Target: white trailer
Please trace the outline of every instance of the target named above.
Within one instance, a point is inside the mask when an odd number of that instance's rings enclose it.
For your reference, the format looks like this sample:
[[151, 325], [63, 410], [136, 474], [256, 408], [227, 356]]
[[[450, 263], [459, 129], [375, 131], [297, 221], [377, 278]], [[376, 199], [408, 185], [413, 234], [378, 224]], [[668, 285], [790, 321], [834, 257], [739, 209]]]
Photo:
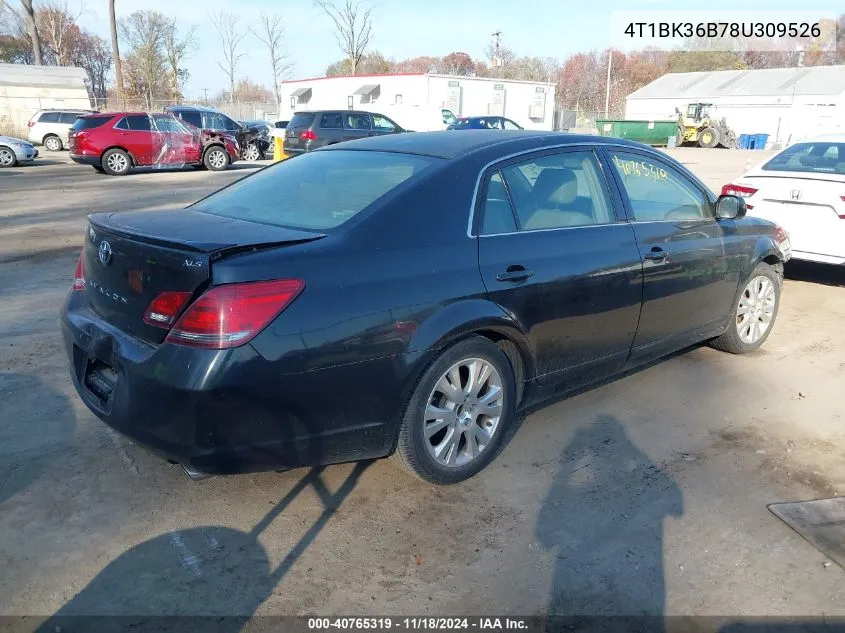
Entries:
[[296, 80], [281, 82], [280, 119], [289, 119], [294, 112], [330, 109], [359, 109], [384, 113], [404, 128], [419, 131], [443, 129], [452, 117], [497, 115], [507, 117], [526, 129], [553, 130], [555, 84], [475, 77], [428, 74], [393, 74], [389, 75], [363, 75], [328, 77]]

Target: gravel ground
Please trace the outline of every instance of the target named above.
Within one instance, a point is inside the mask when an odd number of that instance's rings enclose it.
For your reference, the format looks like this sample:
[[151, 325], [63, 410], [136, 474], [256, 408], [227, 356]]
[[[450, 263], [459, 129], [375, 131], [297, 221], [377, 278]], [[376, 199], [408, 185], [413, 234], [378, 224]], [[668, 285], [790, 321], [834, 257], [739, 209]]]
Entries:
[[[845, 491], [845, 404], [840, 396], [845, 369], [845, 272], [816, 266], [790, 264], [778, 322], [766, 346], [743, 358], [700, 347], [529, 414], [499, 458], [485, 472], [459, 487], [433, 488], [407, 478], [386, 461], [191, 482], [179, 471], [111, 432], [83, 407], [69, 380], [55, 317], [71, 279], [87, 212], [99, 210], [180, 206], [251, 171], [146, 173], [111, 179], [49, 152], [39, 164], [0, 172], [0, 615], [72, 613], [149, 614], [511, 614], [554, 613], [759, 616], [845, 615], [845, 572], [769, 513], [768, 503], [826, 497]], [[765, 154], [758, 152], [681, 149], [671, 151], [716, 189]]]

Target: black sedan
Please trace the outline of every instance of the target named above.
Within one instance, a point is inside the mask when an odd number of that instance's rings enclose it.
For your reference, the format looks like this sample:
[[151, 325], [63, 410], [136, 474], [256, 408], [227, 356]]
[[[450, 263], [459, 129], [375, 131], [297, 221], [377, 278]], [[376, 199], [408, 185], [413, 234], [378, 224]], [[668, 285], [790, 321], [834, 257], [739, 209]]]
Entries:
[[328, 147], [256, 172], [182, 210], [93, 214], [61, 320], [73, 382], [86, 405], [107, 424], [198, 476], [297, 467], [388, 456], [428, 482], [450, 484], [473, 476], [493, 459], [517, 410], [705, 340], [728, 353], [756, 350], [770, 335], [777, 313], [789, 241], [776, 225], [746, 216], [742, 199], [715, 195], [681, 164], [646, 146], [620, 140], [554, 133], [470, 131], [461, 134], [425, 133], [376, 137]]

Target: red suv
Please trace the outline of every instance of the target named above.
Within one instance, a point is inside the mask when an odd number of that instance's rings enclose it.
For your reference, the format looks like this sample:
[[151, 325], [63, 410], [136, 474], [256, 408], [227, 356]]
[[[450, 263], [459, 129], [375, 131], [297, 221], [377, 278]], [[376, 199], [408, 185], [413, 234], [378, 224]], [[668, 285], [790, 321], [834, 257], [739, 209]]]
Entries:
[[99, 172], [114, 175], [124, 175], [134, 167], [149, 166], [168, 166], [173, 167], [187, 164], [201, 166], [213, 171], [222, 171], [238, 158], [240, 149], [235, 137], [223, 133], [200, 130], [181, 122], [169, 114], [124, 113], [95, 114], [79, 117], [69, 132], [69, 149], [71, 159], [77, 163], [91, 165]]

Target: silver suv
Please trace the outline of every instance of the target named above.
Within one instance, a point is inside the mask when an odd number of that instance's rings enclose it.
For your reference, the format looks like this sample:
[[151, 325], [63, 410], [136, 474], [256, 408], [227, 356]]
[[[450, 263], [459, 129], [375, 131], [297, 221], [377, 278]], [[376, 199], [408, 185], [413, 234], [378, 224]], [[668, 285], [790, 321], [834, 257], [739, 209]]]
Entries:
[[68, 145], [68, 133], [75, 120], [81, 115], [94, 113], [94, 110], [72, 109], [41, 109], [28, 121], [28, 140], [35, 144], [43, 144], [48, 151], [59, 151]]

